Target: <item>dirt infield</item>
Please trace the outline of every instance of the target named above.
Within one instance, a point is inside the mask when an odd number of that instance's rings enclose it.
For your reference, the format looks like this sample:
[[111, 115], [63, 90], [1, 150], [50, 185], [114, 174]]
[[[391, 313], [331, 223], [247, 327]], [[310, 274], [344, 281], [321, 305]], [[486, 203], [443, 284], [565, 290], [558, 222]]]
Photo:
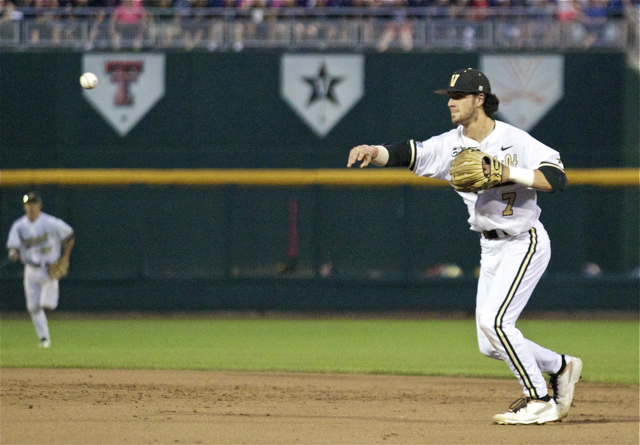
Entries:
[[181, 371], [154, 371], [1, 369], [0, 441], [4, 444], [30, 443], [35, 444], [288, 444], [559, 444], [639, 444], [639, 407], [638, 388], [579, 382], [573, 409], [563, 422], [537, 426], [498, 426], [491, 423], [492, 415], [506, 410], [521, 391], [516, 380], [499, 380], [433, 377]]

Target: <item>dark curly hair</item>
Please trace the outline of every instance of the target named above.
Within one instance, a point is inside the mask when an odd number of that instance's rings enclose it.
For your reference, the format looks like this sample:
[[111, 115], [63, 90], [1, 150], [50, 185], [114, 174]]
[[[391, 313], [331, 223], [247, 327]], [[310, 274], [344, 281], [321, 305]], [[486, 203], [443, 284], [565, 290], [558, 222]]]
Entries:
[[497, 96], [491, 93], [485, 94], [485, 99], [483, 105], [483, 109], [485, 113], [488, 117], [493, 118], [493, 115], [498, 111], [499, 105], [499, 100]]

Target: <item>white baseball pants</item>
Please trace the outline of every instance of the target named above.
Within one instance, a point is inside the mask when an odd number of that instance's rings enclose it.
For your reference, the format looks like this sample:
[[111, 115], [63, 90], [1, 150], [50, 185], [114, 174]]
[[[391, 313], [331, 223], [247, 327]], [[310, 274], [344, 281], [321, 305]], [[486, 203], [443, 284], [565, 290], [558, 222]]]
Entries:
[[59, 299], [59, 281], [50, 279], [45, 268], [26, 265], [24, 272], [24, 288], [27, 308], [31, 317], [37, 334], [39, 339], [50, 339], [47, 319], [44, 308], [53, 310], [57, 307]]
[[555, 352], [540, 346], [524, 337], [514, 324], [526, 305], [549, 262], [551, 253], [549, 237], [542, 224], [538, 221], [533, 228], [522, 234], [493, 240], [481, 239], [481, 267], [477, 293], [476, 318], [478, 339], [480, 351], [489, 357], [505, 361], [519, 380], [526, 394], [533, 398], [540, 398], [548, 395], [547, 385], [542, 373], [557, 373], [561, 366], [561, 356]]

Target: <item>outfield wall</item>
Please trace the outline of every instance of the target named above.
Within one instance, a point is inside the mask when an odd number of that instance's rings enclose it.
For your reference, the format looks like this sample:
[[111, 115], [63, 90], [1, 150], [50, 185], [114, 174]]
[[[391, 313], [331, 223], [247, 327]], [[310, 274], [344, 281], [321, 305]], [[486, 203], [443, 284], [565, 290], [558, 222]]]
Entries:
[[[31, 187], [43, 191], [46, 211], [69, 221], [78, 234], [69, 277], [62, 282], [61, 310], [198, 310], [252, 309], [261, 310], [473, 310], [479, 250], [478, 236], [468, 230], [466, 208], [449, 186], [435, 183], [395, 182], [332, 183], [316, 179], [300, 181], [295, 169], [319, 169], [318, 177], [344, 171], [348, 151], [354, 144], [428, 137], [451, 128], [445, 99], [432, 93], [460, 66], [478, 66], [480, 54], [364, 54], [364, 95], [323, 138], [313, 131], [281, 97], [280, 73], [283, 52], [267, 51], [238, 53], [165, 53], [165, 94], [126, 135], [119, 135], [84, 97], [77, 80], [84, 67], [82, 52], [0, 52], [0, 234], [6, 238], [11, 222], [21, 215], [21, 195]], [[637, 74], [626, 69], [624, 54], [573, 53], [564, 55], [564, 95], [530, 133], [561, 152], [572, 184], [562, 195], [540, 193], [541, 219], [551, 236], [553, 253], [549, 268], [528, 307], [541, 310], [638, 309], [639, 277], [638, 115]], [[178, 172], [163, 183], [147, 183], [139, 171], [139, 181], [99, 182], [94, 171], [78, 181], [43, 180], [42, 169], [163, 169], [170, 176], [172, 169], [260, 169], [283, 180], [268, 184], [229, 180], [224, 174], [191, 183], [180, 179], [191, 175]], [[0, 271], [0, 310], [24, 308], [20, 267], [12, 266]], [[575, 169], [635, 168], [635, 181], [593, 182], [593, 172]], [[437, 278], [438, 265], [455, 264], [465, 273], [459, 278]], [[295, 268], [291, 256], [291, 203], [297, 207]], [[604, 274], [588, 279], [582, 274], [586, 263], [598, 264]], [[26, 169], [35, 169], [31, 179], [5, 180]], [[258, 178], [256, 172], [236, 170], [229, 174]], [[78, 178], [73, 170], [65, 178]]]
[[[362, 95], [326, 135], [318, 136], [283, 97], [281, 77], [285, 53], [274, 51], [227, 53], [185, 52], [143, 53], [164, 56], [164, 69], [154, 68], [143, 74], [163, 76], [163, 94], [132, 129], [122, 137], [84, 96], [77, 80], [84, 69], [83, 57], [95, 55], [75, 52], [0, 52], [0, 168], [343, 168], [348, 150], [355, 145], [416, 139], [421, 140], [448, 130], [451, 126], [445, 97], [432, 92], [446, 86], [452, 72], [463, 67], [477, 67], [481, 62], [482, 54], [394, 53], [365, 53], [362, 57]], [[560, 152], [568, 168], [637, 167], [637, 142], [638, 128], [636, 75], [626, 69], [624, 53], [560, 53], [563, 70], [552, 78], [562, 85], [562, 96], [542, 117], [531, 131], [532, 135]], [[509, 77], [518, 77], [521, 91], [532, 107], [554, 94], [519, 71], [537, 63], [525, 60], [515, 67], [504, 67]], [[122, 110], [140, 105], [142, 93], [136, 95], [135, 87], [144, 81], [140, 80], [129, 84], [133, 104], [120, 106]], [[116, 90], [116, 84], [103, 72], [104, 79], [96, 91]], [[115, 98], [106, 94], [99, 102], [108, 107]], [[123, 58], [119, 53], [108, 53], [105, 60]], [[334, 99], [339, 103], [350, 98], [336, 93]], [[330, 78], [348, 82], [348, 76], [336, 75]], [[504, 105], [517, 98], [508, 95], [502, 98]], [[311, 90], [302, 85], [301, 94], [311, 96]], [[113, 119], [127, 119], [114, 111]], [[315, 53], [318, 57], [337, 54]], [[129, 58], [138, 56], [124, 53]]]
[[[474, 276], [480, 256], [478, 235], [468, 229], [466, 207], [449, 186], [245, 186], [231, 184], [223, 186], [43, 186], [45, 209], [69, 222], [76, 231], [77, 240], [72, 257], [70, 276], [62, 281], [61, 309], [78, 310], [228, 310], [243, 309], [266, 310], [473, 310], [476, 280]], [[624, 235], [624, 221], [638, 215], [639, 190], [620, 187], [599, 188], [577, 184], [561, 195], [541, 194], [542, 220], [551, 236], [553, 253], [548, 271], [529, 306], [539, 310], [637, 310], [640, 291], [637, 268], [638, 227]], [[2, 269], [0, 309], [19, 309], [24, 306], [20, 266]], [[2, 199], [2, 232], [7, 233], [12, 220], [20, 216], [21, 187], [2, 187], [0, 195]], [[463, 270], [462, 278], [439, 278], [439, 266], [452, 263]], [[297, 204], [295, 257], [291, 255], [291, 202]], [[582, 273], [586, 263], [597, 263], [602, 269], [602, 276], [586, 277]], [[620, 201], [635, 203], [635, 214], [627, 215], [620, 211]]]

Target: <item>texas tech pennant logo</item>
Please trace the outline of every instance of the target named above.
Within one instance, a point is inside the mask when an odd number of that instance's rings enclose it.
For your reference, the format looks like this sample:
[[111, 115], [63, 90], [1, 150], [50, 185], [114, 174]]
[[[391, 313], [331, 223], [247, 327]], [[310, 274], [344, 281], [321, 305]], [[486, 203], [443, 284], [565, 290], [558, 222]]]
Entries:
[[363, 95], [364, 89], [364, 57], [360, 55], [283, 55], [281, 61], [281, 96], [310, 128], [321, 138], [325, 137], [334, 127], [357, 103]]
[[117, 53], [107, 54], [92, 54], [84, 54], [83, 61], [83, 72], [93, 72], [98, 78], [98, 86], [90, 90], [83, 90], [84, 97], [113, 128], [122, 138], [130, 132], [164, 95], [165, 91], [165, 54], [146, 54], [142, 53], [128, 54]]

